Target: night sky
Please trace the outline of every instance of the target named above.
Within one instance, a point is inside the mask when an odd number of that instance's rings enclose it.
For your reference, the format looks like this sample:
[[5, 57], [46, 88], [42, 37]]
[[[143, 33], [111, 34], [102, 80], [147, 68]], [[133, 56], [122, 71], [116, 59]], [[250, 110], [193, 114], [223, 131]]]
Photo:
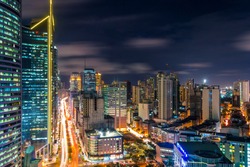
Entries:
[[[115, 79], [124, 80], [130, 80], [134, 83], [140, 79], [144, 79], [155, 74], [159, 71], [166, 71], [177, 72], [182, 83], [189, 78], [194, 78], [197, 83], [201, 83], [204, 78], [208, 79], [208, 84], [220, 84], [223, 86], [232, 85], [232, 81], [250, 79], [250, 0], [55, 0], [54, 10], [56, 25], [55, 43], [59, 50], [59, 56], [58, 61], [61, 73], [64, 79], [73, 71], [83, 71], [85, 59], [88, 67], [92, 67], [102, 73], [105, 81], [109, 82]], [[23, 14], [24, 22], [32, 18], [45, 16], [48, 6], [48, 0], [23, 0]], [[166, 69], [166, 64], [170, 65]]]

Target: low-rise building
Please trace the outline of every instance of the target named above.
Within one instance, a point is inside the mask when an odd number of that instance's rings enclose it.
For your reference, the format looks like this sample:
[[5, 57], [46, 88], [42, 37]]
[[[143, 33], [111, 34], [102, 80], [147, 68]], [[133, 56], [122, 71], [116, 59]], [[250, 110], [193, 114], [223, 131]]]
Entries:
[[250, 138], [243, 137], [229, 136], [227, 138], [221, 139], [223, 140], [219, 143], [217, 143], [219, 146], [224, 155], [229, 159], [235, 164], [235, 167], [250, 167]]
[[123, 137], [120, 133], [113, 129], [97, 129], [93, 130], [85, 130], [84, 141], [85, 148], [85, 152], [87, 153], [89, 159], [94, 161], [103, 160], [118, 159], [123, 158]]
[[207, 142], [179, 142], [174, 145], [174, 156], [175, 166], [178, 167], [201, 167], [199, 166], [206, 167], [212, 167], [210, 166], [217, 167], [232, 167], [234, 166], [232, 162], [227, 158], [226, 158], [215, 143]]

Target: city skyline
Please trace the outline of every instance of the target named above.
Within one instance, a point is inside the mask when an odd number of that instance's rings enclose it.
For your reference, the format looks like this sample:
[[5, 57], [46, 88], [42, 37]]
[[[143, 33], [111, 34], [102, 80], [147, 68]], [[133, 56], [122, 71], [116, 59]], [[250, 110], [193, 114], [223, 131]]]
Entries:
[[250, 22], [249, 2], [245, 0], [223, 0], [219, 1], [213, 0], [165, 0], [149, 1], [110, 0], [105, 2], [101, 0], [39, 1], [35, 3], [30, 0], [0, 0], [0, 167], [41, 167], [79, 167], [83, 166], [108, 167], [128, 166], [139, 167], [178, 167], [203, 166], [250, 167], [250, 95], [248, 67], [250, 46], [249, 30]]
[[[165, 65], [169, 64], [168, 70], [178, 73], [182, 84], [189, 78], [194, 78], [196, 82], [201, 83], [205, 77], [208, 81], [208, 84], [232, 85], [233, 81], [240, 80], [244, 80], [249, 78], [248, 69], [249, 53], [250, 49], [249, 42], [250, 13], [248, 7], [250, 2], [244, 1], [205, 1], [201, 2], [197, 1], [185, 2], [181, 0], [175, 1], [158, 1], [154, 2], [150, 1], [137, 2], [127, 1], [113, 1], [105, 2], [96, 0], [88, 1], [75, 0], [73, 1], [55, 2], [55, 12], [57, 27], [57, 32], [55, 38], [55, 42], [59, 49], [59, 54], [58, 58], [59, 68], [65, 81], [67, 81], [70, 73], [74, 71], [81, 72], [84, 68], [84, 61], [90, 66], [103, 73], [103, 78], [110, 82], [115, 79], [136, 81], [134, 79], [144, 79], [150, 75], [154, 75], [159, 71], [167, 70]], [[23, 18], [27, 22], [34, 17], [42, 17], [47, 9], [47, 1], [35, 3], [32, 3], [28, 0], [24, 2]]]

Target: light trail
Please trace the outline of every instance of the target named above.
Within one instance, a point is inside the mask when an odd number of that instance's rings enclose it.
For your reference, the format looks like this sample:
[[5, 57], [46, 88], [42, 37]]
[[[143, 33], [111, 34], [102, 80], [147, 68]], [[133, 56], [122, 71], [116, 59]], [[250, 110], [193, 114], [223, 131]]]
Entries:
[[61, 144], [62, 154], [60, 167], [64, 167], [67, 166], [68, 156], [68, 150], [67, 137], [66, 132], [67, 134], [66, 125], [66, 121], [65, 116], [66, 110], [65, 112], [66, 108], [66, 104], [65, 100], [68, 98], [66, 97], [61, 100], [61, 131], [62, 129], [61, 134]]

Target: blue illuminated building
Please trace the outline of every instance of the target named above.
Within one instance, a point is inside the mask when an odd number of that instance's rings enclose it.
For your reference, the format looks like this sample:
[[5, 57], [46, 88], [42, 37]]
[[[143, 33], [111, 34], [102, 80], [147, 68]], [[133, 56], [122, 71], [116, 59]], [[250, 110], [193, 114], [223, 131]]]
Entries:
[[218, 167], [222, 166], [225, 167], [232, 167], [234, 166], [232, 162], [227, 158], [223, 154], [220, 150], [216, 143], [209, 142], [179, 142], [174, 145], [174, 159], [176, 166], [187, 167], [198, 167], [202, 166], [203, 167], [207, 167], [211, 166]]
[[0, 0], [0, 167], [15, 166], [21, 166], [21, 65], [21, 0]]
[[47, 79], [47, 67], [48, 63], [47, 54], [47, 32], [32, 31], [27, 28], [23, 28], [23, 33], [22, 56], [23, 66], [22, 73], [23, 101], [22, 106], [23, 110], [22, 117], [22, 136], [23, 140], [29, 140], [38, 141], [46, 143], [47, 139], [47, 86], [48, 88]]
[[[48, 139], [48, 126], [50, 126], [48, 123], [48, 53], [47, 38], [46, 25], [48, 24], [44, 24], [32, 30], [28, 27], [23, 27], [22, 32], [22, 60], [23, 64], [22, 69], [22, 86], [23, 90], [22, 101], [23, 101], [22, 106], [23, 111], [22, 114], [22, 137], [23, 141], [27, 140], [31, 141], [36, 147], [36, 149], [42, 146], [47, 143]], [[57, 68], [56, 59], [57, 51], [55, 47], [53, 47], [53, 79], [52, 83], [53, 109], [53, 113], [55, 112], [57, 91]], [[53, 126], [52, 122], [51, 126]]]

